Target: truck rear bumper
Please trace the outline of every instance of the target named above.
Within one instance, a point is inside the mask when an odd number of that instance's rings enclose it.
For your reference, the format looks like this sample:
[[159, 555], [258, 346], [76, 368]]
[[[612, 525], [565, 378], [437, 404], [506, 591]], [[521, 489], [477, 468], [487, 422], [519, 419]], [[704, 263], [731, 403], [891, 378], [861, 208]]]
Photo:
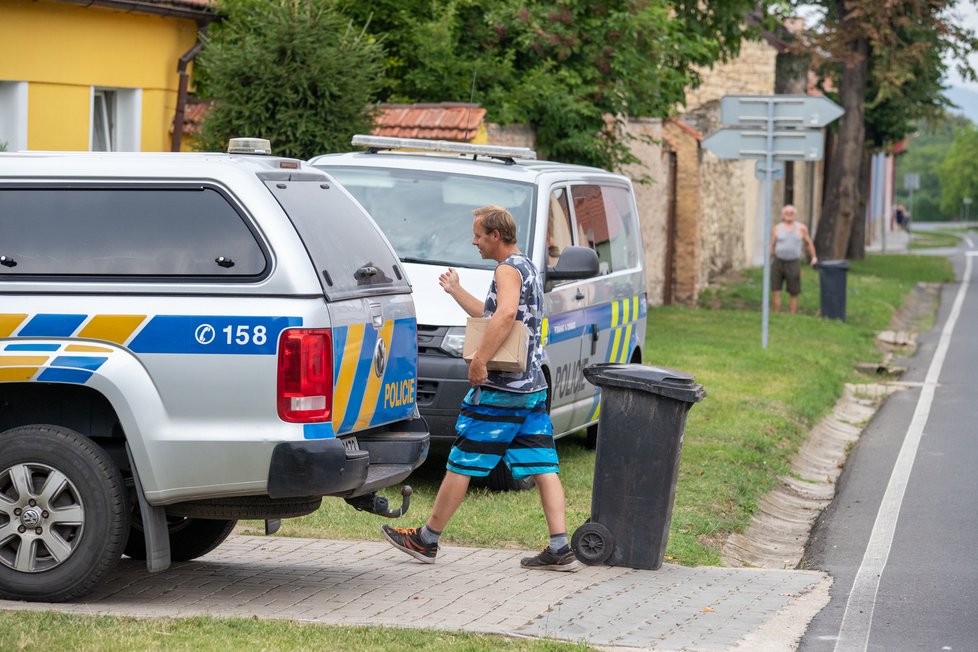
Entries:
[[430, 438], [427, 425], [423, 419], [418, 418], [382, 428], [356, 433], [357, 449], [349, 450], [341, 439], [323, 439], [280, 443], [273, 449], [268, 476], [268, 495], [273, 498], [309, 496], [333, 496], [352, 497], [367, 494], [400, 483], [427, 458]]

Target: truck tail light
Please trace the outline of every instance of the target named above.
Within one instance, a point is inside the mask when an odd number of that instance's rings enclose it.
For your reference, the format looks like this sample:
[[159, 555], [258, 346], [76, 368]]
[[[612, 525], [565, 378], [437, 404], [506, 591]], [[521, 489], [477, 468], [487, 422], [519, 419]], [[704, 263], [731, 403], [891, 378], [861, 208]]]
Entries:
[[287, 329], [282, 332], [279, 343], [277, 397], [278, 413], [281, 419], [288, 422], [322, 422], [331, 420], [333, 367], [331, 331], [327, 329]]

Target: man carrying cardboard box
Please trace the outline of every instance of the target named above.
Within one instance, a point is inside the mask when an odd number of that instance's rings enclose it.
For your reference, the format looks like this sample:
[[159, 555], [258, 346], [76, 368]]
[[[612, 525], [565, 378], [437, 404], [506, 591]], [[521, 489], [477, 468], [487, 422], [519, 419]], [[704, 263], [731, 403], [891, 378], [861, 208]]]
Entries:
[[[472, 387], [464, 398], [456, 425], [457, 437], [449, 456], [446, 475], [442, 482], [431, 513], [423, 527], [406, 529], [381, 526], [385, 538], [395, 547], [425, 563], [434, 563], [438, 550], [438, 537], [465, 497], [470, 478], [486, 476], [502, 460], [516, 478], [532, 476], [538, 488], [550, 535], [550, 544], [538, 555], [521, 559], [522, 567], [562, 571], [575, 570], [579, 565], [569, 545], [565, 522], [565, 500], [547, 405], [547, 385], [542, 369], [543, 345], [541, 335], [544, 294], [541, 279], [531, 260], [522, 254], [516, 245], [516, 224], [511, 214], [502, 207], [490, 205], [474, 210], [473, 241], [483, 258], [498, 262], [487, 297], [483, 302], [462, 288], [456, 271], [450, 268], [438, 278], [440, 285], [471, 317], [489, 317], [483, 337], [469, 364], [468, 379]], [[487, 366], [518, 320], [529, 331], [525, 371], [492, 371]]]

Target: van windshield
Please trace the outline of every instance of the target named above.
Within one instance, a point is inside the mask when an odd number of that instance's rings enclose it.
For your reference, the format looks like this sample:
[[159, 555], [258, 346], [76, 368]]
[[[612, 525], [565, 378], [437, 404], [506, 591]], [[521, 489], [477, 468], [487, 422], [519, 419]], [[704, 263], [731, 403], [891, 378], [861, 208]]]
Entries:
[[523, 253], [532, 251], [532, 220], [535, 192], [535, 185], [521, 182], [438, 172], [387, 168], [319, 166], [338, 180], [365, 208], [388, 238], [402, 261], [490, 269], [495, 266], [495, 262], [483, 260], [472, 244], [472, 210], [487, 204], [497, 204], [512, 212], [517, 226], [517, 244]]

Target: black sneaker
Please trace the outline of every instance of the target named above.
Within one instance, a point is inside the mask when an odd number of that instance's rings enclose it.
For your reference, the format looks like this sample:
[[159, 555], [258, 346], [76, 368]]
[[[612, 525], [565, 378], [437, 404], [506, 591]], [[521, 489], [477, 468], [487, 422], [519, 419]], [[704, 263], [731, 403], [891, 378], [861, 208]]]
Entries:
[[426, 544], [421, 541], [418, 529], [414, 528], [407, 529], [397, 528], [384, 524], [381, 529], [384, 537], [396, 548], [425, 563], [434, 563], [438, 550], [438, 543]]
[[552, 552], [549, 546], [536, 556], [523, 558], [520, 565], [525, 568], [536, 569], [560, 571], [576, 571], [580, 566], [573, 551], [568, 547], [561, 552], [556, 553]]

